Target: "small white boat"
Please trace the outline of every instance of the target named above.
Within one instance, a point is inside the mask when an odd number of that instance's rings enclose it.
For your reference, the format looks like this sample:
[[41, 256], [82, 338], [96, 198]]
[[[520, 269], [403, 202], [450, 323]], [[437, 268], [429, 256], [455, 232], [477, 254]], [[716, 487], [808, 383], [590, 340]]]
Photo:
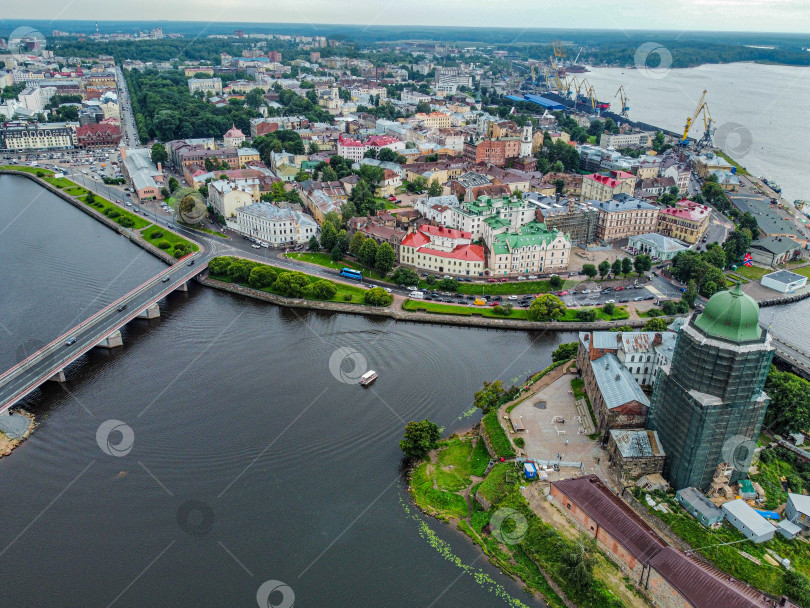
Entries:
[[367, 386], [374, 382], [377, 378], [377, 374], [375, 370], [370, 370], [363, 374], [360, 379], [359, 383], [363, 386]]

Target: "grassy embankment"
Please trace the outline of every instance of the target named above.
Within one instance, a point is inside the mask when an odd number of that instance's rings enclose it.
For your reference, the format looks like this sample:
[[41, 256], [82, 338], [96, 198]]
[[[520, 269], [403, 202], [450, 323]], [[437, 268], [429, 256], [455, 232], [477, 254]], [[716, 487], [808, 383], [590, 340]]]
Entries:
[[198, 251], [199, 247], [181, 236], [174, 233], [162, 227], [156, 225], [152, 225], [140, 231], [142, 238], [158, 248], [161, 241], [167, 241], [171, 246], [163, 250], [174, 256], [176, 246], [181, 245], [183, 249], [188, 250], [189, 248], [194, 251]]
[[[364, 304], [364, 297], [367, 290], [337, 282], [333, 282], [337, 290], [334, 297], [327, 301], [351, 304]], [[247, 281], [239, 282], [235, 281], [226, 275], [216, 275], [211, 272], [210, 277], [216, 280], [228, 283], [234, 283], [243, 287], [287, 297], [288, 295], [273, 288], [273, 286], [261, 288], [251, 287]], [[275, 271], [278, 275], [291, 272], [290, 270], [266, 264], [255, 263], [256, 266], [265, 266], [270, 268]], [[326, 280], [319, 277], [296, 271], [299, 274], [304, 274], [309, 280], [311, 284], [321, 280]], [[303, 293], [299, 298], [313, 300], [319, 300]]]
[[[494, 310], [495, 307], [485, 306], [467, 306], [439, 303], [431, 301], [406, 299], [402, 306], [404, 310], [411, 311], [423, 310], [429, 313], [462, 316], [468, 316], [477, 315], [489, 318], [528, 320], [528, 309], [514, 308], [509, 316], [498, 315]], [[600, 308], [596, 309], [597, 320], [606, 321], [627, 319], [629, 315], [626, 308], [617, 306], [612, 316], [608, 315]], [[577, 322], [576, 311], [581, 309], [567, 309], [564, 315], [556, 320], [559, 322]]]
[[373, 279], [382, 280], [385, 278], [375, 270], [369, 268], [357, 262], [344, 259], [339, 261], [332, 260], [331, 255], [327, 253], [317, 252], [294, 252], [286, 254], [288, 258], [306, 262], [314, 264], [339, 271], [343, 267], [361, 271], [363, 274], [364, 279]]
[[[562, 608], [566, 604], [547, 582], [544, 574], [554, 581], [573, 603], [592, 608], [618, 608], [625, 605], [619, 597], [634, 593], [624, 588], [621, 574], [617, 567], [597, 551], [590, 551], [596, 562], [590, 584], [577, 585], [579, 577], [571, 575], [563, 561], [563, 556], [576, 551], [576, 534], [571, 528], [565, 535], [539, 518], [524, 497], [521, 487], [533, 483], [524, 480], [512, 462], [496, 463], [484, 480], [478, 483], [486, 470], [488, 456], [480, 440], [473, 446], [474, 438], [451, 438], [441, 443], [436, 453], [436, 462], [422, 462], [413, 469], [409, 489], [415, 503], [425, 512], [447, 522], [453, 522], [481, 548], [495, 566], [522, 581], [527, 592], [540, 594], [554, 608]], [[492, 506], [486, 511], [475, 498], [479, 494]], [[509, 515], [499, 523], [490, 521], [496, 513]], [[609, 586], [604, 580], [605, 575], [615, 582]]]
[[[771, 564], [765, 559], [765, 555], [770, 555], [768, 549], [783, 557], [790, 559], [792, 567], [804, 575], [810, 575], [810, 555], [806, 543], [796, 540], [787, 540], [777, 533], [772, 540], [758, 544], [745, 540], [744, 535], [725, 521], [717, 530], [707, 529], [680, 507], [673, 495], [657, 492], [652, 495], [659, 500], [663, 499], [672, 513], [665, 513], [649, 508], [650, 514], [658, 517], [668, 525], [676, 535], [695, 548], [712, 563], [722, 570], [762, 591], [778, 597], [785, 592], [784, 578], [785, 568]], [[642, 504], [646, 505], [643, 491], [635, 490], [636, 495]], [[760, 564], [755, 563], [743, 555], [743, 552], [759, 560]]]
[[737, 168], [737, 175], [751, 175], [745, 168], [740, 165], [724, 152], [718, 149], [714, 151], [718, 156], [724, 159], [728, 162], [733, 166]]

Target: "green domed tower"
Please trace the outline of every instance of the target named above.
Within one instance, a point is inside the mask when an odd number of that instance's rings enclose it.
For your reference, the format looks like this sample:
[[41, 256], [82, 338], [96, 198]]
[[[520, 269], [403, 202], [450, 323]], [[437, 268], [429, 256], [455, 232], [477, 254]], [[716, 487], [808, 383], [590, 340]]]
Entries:
[[731, 290], [720, 292], [711, 297], [702, 313], [694, 315], [681, 327], [670, 367], [661, 367], [652, 397], [647, 426], [657, 431], [667, 456], [664, 473], [671, 485], [676, 489], [693, 486], [705, 491], [709, 488], [717, 465], [724, 462], [734, 469], [732, 480], [747, 476], [756, 440], [760, 432], [769, 399], [763, 390], [773, 354], [768, 333], [759, 326], [759, 308], [756, 302], [742, 291], [739, 284]]

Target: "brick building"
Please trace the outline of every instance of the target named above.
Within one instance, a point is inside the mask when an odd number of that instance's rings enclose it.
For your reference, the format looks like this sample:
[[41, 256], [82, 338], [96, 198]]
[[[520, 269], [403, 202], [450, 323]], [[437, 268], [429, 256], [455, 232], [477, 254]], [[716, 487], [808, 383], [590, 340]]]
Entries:
[[616, 496], [594, 475], [582, 477], [552, 482], [551, 495], [566, 515], [588, 536], [595, 538], [601, 550], [605, 551], [644, 595], [661, 608], [798, 608], [786, 598], [774, 600], [734, 578], [667, 545], [632, 509]]
[[121, 139], [121, 130], [117, 125], [106, 123], [100, 123], [96, 124], [89, 124], [81, 126], [76, 129], [77, 147], [88, 149], [118, 146]]

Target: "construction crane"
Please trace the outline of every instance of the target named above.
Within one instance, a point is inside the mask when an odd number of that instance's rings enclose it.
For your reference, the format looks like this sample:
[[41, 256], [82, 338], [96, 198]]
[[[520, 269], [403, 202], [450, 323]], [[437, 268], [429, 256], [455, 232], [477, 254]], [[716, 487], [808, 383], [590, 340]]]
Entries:
[[700, 139], [696, 142], [695, 148], [698, 153], [704, 149], [713, 147], [713, 132], [714, 134], [713, 122], [706, 99], [707, 90], [704, 90], [695, 110], [692, 116], [688, 117], [685, 126], [683, 136], [681, 141], [681, 145], [688, 146], [688, 138], [689, 132], [696, 119], [702, 114], [704, 125], [704, 133]]
[[581, 53], [583, 47], [580, 47], [580, 48], [573, 63], [575, 66], [578, 62], [578, 60]]
[[566, 59], [566, 51], [561, 41], [557, 40], [552, 40], [552, 46], [555, 57], [562, 60]]
[[625, 90], [621, 84], [614, 97], [619, 97], [621, 103], [621, 107], [620, 116], [628, 120], [629, 106], [629, 100]]

